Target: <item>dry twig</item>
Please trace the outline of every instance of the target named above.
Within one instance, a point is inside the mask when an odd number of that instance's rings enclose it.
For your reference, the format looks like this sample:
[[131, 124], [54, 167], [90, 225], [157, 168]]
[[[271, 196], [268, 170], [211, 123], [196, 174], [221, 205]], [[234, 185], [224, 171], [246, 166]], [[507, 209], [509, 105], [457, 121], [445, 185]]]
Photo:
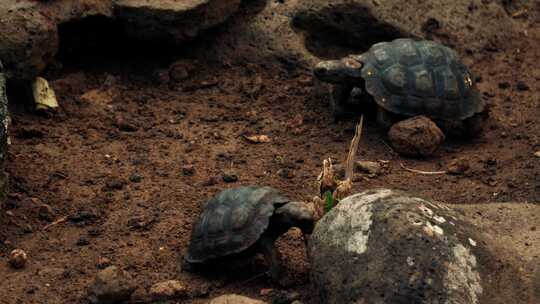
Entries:
[[418, 174], [427, 175], [438, 175], [447, 174], [447, 171], [424, 171], [413, 169], [407, 167], [402, 163], [400, 163], [401, 168], [402, 168], [407, 171]]
[[53, 226], [66, 222], [68, 220], [68, 216], [63, 216], [65, 217], [60, 218], [49, 224], [43, 227], [43, 230], [46, 230]]

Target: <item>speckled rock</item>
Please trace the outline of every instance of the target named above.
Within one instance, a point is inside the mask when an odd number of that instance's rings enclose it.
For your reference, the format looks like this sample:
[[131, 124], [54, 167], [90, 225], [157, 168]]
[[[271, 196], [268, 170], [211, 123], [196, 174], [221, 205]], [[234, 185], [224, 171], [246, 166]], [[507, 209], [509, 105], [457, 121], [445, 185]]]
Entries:
[[388, 189], [377, 189], [353, 195], [344, 199], [318, 222], [310, 240], [309, 250], [312, 261], [311, 281], [321, 303], [486, 303], [490, 303], [493, 292], [498, 293], [491, 285], [497, 274], [496, 259], [483, 234], [456, 212], [445, 206]]
[[129, 300], [132, 294], [135, 290], [136, 286], [130, 274], [123, 270], [115, 266], [110, 266], [98, 273], [95, 280], [88, 290], [88, 300], [94, 304], [109, 304], [122, 303]]
[[393, 125], [388, 133], [388, 136], [393, 148], [401, 155], [415, 157], [426, 157], [433, 154], [445, 139], [445, 136], [435, 123], [425, 116], [417, 116], [399, 122]]

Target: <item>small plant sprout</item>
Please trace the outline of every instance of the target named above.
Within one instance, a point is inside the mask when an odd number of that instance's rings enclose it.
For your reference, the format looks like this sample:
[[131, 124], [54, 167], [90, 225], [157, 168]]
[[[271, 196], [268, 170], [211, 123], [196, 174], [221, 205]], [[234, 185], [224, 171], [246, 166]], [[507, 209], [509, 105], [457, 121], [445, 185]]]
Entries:
[[325, 213], [331, 210], [334, 206], [338, 204], [339, 200], [349, 195], [352, 188], [352, 183], [354, 172], [354, 161], [358, 148], [362, 133], [363, 123], [363, 116], [361, 116], [360, 121], [356, 127], [355, 134], [351, 142], [345, 165], [345, 179], [342, 181], [336, 179], [331, 159], [327, 159], [323, 160], [323, 170], [318, 179], [319, 185], [320, 198], [314, 200], [315, 202], [323, 206], [317, 209], [321, 210], [322, 209]]

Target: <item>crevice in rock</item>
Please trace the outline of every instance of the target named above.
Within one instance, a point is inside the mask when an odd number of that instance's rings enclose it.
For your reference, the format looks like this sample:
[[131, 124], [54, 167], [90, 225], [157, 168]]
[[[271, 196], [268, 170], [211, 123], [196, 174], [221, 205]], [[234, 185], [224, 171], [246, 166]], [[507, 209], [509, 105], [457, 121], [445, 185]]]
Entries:
[[299, 11], [292, 20], [292, 24], [296, 29], [305, 33], [305, 44], [308, 51], [321, 58], [331, 58], [342, 57], [348, 54], [355, 53], [361, 53], [367, 51], [371, 45], [378, 42], [391, 40], [402, 37], [411, 37], [410, 34], [404, 33], [395, 27], [379, 20], [372, 14], [369, 8], [356, 3], [342, 4], [329, 6], [318, 11], [310, 10]]

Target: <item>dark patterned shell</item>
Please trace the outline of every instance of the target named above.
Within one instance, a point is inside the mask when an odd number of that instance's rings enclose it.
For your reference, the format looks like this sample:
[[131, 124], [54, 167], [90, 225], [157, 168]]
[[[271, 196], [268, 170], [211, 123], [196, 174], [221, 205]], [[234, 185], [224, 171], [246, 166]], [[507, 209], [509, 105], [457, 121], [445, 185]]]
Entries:
[[365, 53], [360, 56], [363, 63], [362, 76], [365, 80], [367, 92], [373, 96], [378, 105], [391, 112], [410, 116], [423, 115], [437, 119], [454, 120], [462, 120], [483, 111], [485, 105], [476, 88], [473, 77], [468, 69], [459, 59], [455, 51], [432, 41], [415, 41], [411, 39], [398, 39], [391, 42], [386, 42], [375, 44]]
[[270, 218], [274, 212], [276, 204], [284, 204], [290, 201], [275, 189], [267, 187], [248, 186], [224, 190], [210, 200], [204, 207], [200, 218], [193, 226], [191, 240], [186, 257], [187, 261], [191, 263], [203, 263], [208, 260], [225, 256], [243, 251], [257, 242], [261, 235], [268, 227]]

